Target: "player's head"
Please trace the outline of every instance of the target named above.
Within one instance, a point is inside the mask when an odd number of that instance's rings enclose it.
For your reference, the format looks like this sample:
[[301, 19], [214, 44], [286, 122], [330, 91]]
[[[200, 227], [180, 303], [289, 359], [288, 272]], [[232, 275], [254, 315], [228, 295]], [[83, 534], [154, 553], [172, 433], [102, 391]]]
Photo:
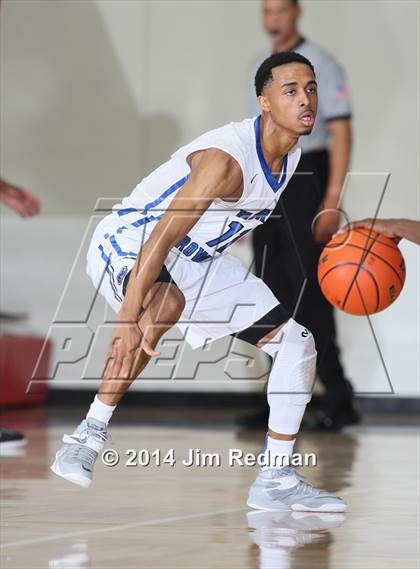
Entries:
[[297, 33], [298, 21], [301, 14], [301, 9], [298, 0], [262, 0], [262, 21], [265, 30], [270, 37], [273, 43], [274, 51], [279, 46], [287, 42]]
[[263, 61], [256, 73], [255, 80], [256, 93], [259, 100], [261, 111], [269, 114], [272, 121], [278, 126], [297, 136], [308, 134], [312, 131], [316, 114], [318, 98], [314, 67], [308, 59], [296, 52], [282, 52], [273, 55]]

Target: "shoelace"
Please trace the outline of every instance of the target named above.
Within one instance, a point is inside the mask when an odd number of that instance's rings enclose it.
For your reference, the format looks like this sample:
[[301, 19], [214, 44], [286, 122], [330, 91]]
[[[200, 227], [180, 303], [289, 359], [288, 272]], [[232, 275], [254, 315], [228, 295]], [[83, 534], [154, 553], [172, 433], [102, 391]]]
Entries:
[[[73, 445], [69, 450], [69, 453], [71, 457], [80, 459], [84, 464], [91, 467], [94, 463], [98, 454], [95, 450], [83, 444]], [[94, 425], [87, 423], [86, 427], [83, 431], [79, 433], [79, 437], [87, 439], [89, 436], [92, 436], [97, 440], [102, 443], [106, 442], [108, 436], [106, 432], [98, 428]]]
[[297, 494], [303, 497], [318, 497], [322, 495], [326, 495], [326, 492], [315, 488], [310, 484], [300, 480], [297, 485], [290, 488], [284, 489], [277, 487], [273, 487], [267, 491], [273, 499], [274, 498], [285, 499], [292, 495]]
[[88, 423], [85, 429], [80, 435], [94, 436], [97, 440], [98, 438], [100, 442], [105, 442], [112, 437], [105, 431], [98, 429], [95, 425], [89, 424]]
[[[296, 473], [292, 467], [284, 467], [281, 469], [275, 470], [280, 474], [276, 479], [275, 475], [271, 480], [272, 487], [267, 491], [274, 497], [286, 497], [297, 492], [303, 496], [316, 496], [327, 495], [328, 492], [313, 487], [310, 483], [306, 482], [300, 474]], [[281, 487], [281, 479], [289, 475], [294, 475], [299, 479], [298, 483], [292, 487], [285, 489]]]
[[94, 463], [98, 454], [95, 450], [83, 443], [91, 436], [101, 443], [105, 443], [111, 437], [108, 433], [98, 428], [94, 425], [87, 423], [85, 428], [76, 435], [80, 440], [80, 444], [71, 445], [68, 451], [70, 457], [79, 458], [85, 463], [90, 465]]
[[90, 448], [86, 446], [82, 445], [71, 445], [69, 452], [70, 457], [79, 459], [88, 466], [92, 466], [95, 461], [97, 456], [97, 452]]

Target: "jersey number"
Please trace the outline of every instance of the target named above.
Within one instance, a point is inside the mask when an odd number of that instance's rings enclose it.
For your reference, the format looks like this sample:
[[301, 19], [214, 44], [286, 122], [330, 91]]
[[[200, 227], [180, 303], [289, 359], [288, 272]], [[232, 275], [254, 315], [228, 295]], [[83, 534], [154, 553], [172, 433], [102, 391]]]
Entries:
[[210, 247], [215, 247], [228, 240], [232, 237], [236, 235], [236, 237], [227, 243], [217, 249], [217, 252], [223, 252], [226, 248], [239, 239], [244, 235], [250, 231], [250, 229], [248, 229], [239, 234], [244, 227], [242, 223], [235, 221], [230, 222], [227, 230], [223, 234], [218, 237], [205, 243]]

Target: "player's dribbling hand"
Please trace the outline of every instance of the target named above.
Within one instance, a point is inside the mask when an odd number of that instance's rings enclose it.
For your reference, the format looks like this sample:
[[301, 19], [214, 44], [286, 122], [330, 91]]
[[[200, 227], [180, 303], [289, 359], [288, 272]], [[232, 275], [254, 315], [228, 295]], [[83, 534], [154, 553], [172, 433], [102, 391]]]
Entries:
[[144, 351], [150, 357], [159, 355], [158, 351], [154, 350], [143, 334], [136, 322], [119, 322], [114, 329], [111, 339], [106, 359], [106, 365], [104, 373], [104, 378], [113, 379], [130, 379], [135, 372], [138, 361]]
[[349, 223], [338, 230], [333, 237], [343, 234], [352, 229], [361, 228], [374, 231], [393, 239], [398, 243], [402, 239], [398, 229], [399, 227], [398, 220], [393, 219], [382, 220], [378, 219], [368, 218]]

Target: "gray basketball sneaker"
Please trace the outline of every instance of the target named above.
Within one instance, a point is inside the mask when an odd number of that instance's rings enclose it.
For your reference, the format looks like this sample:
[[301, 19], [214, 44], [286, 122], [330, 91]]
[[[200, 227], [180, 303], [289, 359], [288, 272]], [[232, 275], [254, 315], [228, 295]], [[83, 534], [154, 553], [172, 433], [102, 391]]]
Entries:
[[298, 476], [293, 468], [289, 466], [279, 468], [271, 468], [259, 471], [258, 475], [254, 483], [251, 487], [248, 496], [247, 505], [252, 508], [272, 511], [286, 509], [295, 511], [324, 512], [344, 512], [347, 508], [346, 503], [341, 499], [323, 490], [315, 488]]
[[108, 437], [106, 424], [90, 417], [88, 420], [84, 420], [71, 435], [64, 435], [63, 440], [64, 444], [56, 454], [54, 463], [52, 464], [51, 469], [54, 473], [71, 482], [86, 488], [91, 484], [92, 480], [94, 464], [102, 448]]

